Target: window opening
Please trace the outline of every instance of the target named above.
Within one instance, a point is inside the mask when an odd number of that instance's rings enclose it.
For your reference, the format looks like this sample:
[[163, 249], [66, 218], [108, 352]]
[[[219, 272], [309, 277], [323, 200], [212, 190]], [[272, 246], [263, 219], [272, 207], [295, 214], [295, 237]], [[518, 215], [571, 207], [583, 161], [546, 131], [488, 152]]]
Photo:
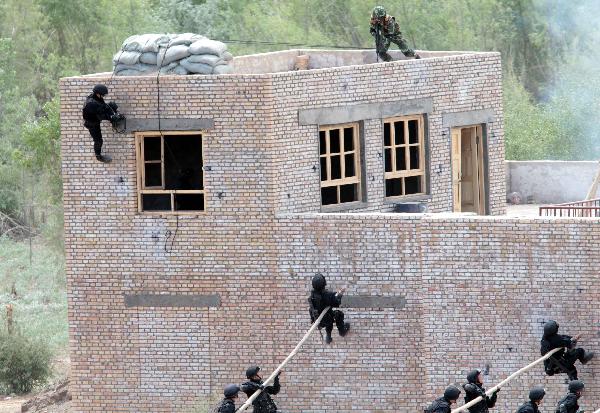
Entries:
[[139, 211], [161, 211], [165, 212], [192, 211], [205, 211], [204, 200], [202, 135], [197, 133], [176, 132], [178, 133], [146, 134], [136, 134], [138, 149], [138, 163], [140, 167]]
[[384, 120], [383, 130], [384, 158], [385, 169], [384, 169], [386, 197], [395, 197], [425, 194], [426, 188], [423, 118], [422, 114], [395, 118]]
[[323, 206], [355, 202], [361, 200], [360, 170], [360, 158], [358, 137], [359, 133], [358, 123], [343, 125], [337, 125], [321, 128], [319, 132], [319, 145], [321, 180], [321, 200]]

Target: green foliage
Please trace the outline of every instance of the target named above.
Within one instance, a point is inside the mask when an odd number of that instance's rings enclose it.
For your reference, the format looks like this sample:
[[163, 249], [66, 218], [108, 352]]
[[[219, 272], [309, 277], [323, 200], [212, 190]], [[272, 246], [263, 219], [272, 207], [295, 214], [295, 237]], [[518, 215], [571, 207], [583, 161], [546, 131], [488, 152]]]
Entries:
[[35, 386], [45, 383], [51, 373], [50, 362], [50, 354], [44, 343], [30, 339], [19, 334], [12, 334], [0, 333], [0, 385], [2, 385], [11, 393], [22, 394], [30, 392]]
[[5, 304], [11, 304], [13, 308], [14, 325], [16, 330], [25, 337], [36, 337], [43, 340], [49, 350], [54, 354], [60, 354], [65, 351], [68, 343], [66, 281], [64, 274], [64, 260], [63, 253], [43, 243], [34, 241], [30, 250], [28, 242], [17, 242], [5, 237], [0, 237], [0, 332], [5, 331], [6, 322], [4, 308]]

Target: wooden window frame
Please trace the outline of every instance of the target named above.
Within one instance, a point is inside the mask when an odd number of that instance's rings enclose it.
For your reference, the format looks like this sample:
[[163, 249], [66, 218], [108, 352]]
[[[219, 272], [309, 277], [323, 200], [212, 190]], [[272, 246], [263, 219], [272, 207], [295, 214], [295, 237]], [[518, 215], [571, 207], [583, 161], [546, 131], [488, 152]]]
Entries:
[[[158, 215], [197, 215], [206, 213], [206, 198], [207, 194], [204, 182], [204, 173], [202, 177], [203, 190], [170, 190], [164, 189], [165, 181], [164, 152], [164, 140], [165, 136], [177, 136], [196, 135], [200, 136], [201, 141], [202, 159], [202, 168], [204, 171], [204, 156], [205, 150], [204, 145], [205, 139], [205, 134], [200, 131], [146, 131], [142, 132], [135, 132], [136, 161], [137, 175], [138, 212], [143, 214]], [[175, 194], [200, 194], [204, 195], [203, 210], [191, 210], [179, 211], [175, 210]], [[142, 194], [171, 194], [171, 210], [164, 210], [160, 211], [154, 210], [143, 210]], [[144, 158], [144, 137], [155, 137], [161, 139], [161, 161], [146, 161]], [[152, 187], [145, 187], [145, 165], [149, 163], [161, 163], [161, 187], [156, 186]]]
[[[360, 122], [351, 122], [342, 124], [324, 125], [319, 126], [319, 169], [321, 164], [321, 158], [326, 158], [327, 180], [320, 180], [320, 190], [329, 187], [337, 187], [337, 203], [323, 205], [321, 196], [321, 208], [324, 210], [338, 210], [341, 208], [351, 208], [358, 204], [362, 204], [363, 196], [362, 168], [361, 161]], [[357, 184], [357, 200], [348, 202], [338, 202], [341, 198], [340, 187], [349, 184]], [[331, 130], [340, 130], [340, 152], [330, 153], [330, 143], [329, 134]], [[337, 179], [331, 179], [331, 155], [340, 154], [340, 172], [341, 178]], [[345, 151], [344, 144], [344, 128], [353, 127], [353, 135], [354, 149], [350, 151]], [[345, 177], [345, 157], [354, 153], [354, 162], [355, 176], [351, 177]], [[326, 132], [326, 137], [325, 139], [326, 145], [325, 153], [321, 154], [320, 139], [320, 132]], [[319, 174], [319, 179], [321, 179], [321, 170]]]
[[[384, 198], [387, 200], [406, 199], [416, 197], [424, 196], [428, 194], [428, 170], [426, 162], [425, 131], [425, 117], [422, 113], [418, 115], [407, 115], [383, 119], [383, 129], [386, 123], [390, 123], [390, 146], [385, 146], [385, 131], [382, 134], [384, 161]], [[402, 189], [403, 195], [386, 196], [385, 192], [388, 179], [396, 179], [401, 177], [403, 181]], [[421, 190], [416, 193], [406, 194], [405, 178], [419, 176], [421, 177]], [[395, 144], [395, 129], [393, 123], [404, 121], [404, 132], [405, 140], [404, 144]], [[396, 148], [405, 148], [405, 164], [408, 168], [405, 170], [396, 170]], [[417, 120], [418, 130], [418, 142], [415, 144], [409, 144], [409, 121]], [[419, 146], [419, 169], [410, 169], [410, 147]], [[393, 170], [387, 173], [385, 165], [385, 151], [388, 149], [392, 150], [390, 160]]]

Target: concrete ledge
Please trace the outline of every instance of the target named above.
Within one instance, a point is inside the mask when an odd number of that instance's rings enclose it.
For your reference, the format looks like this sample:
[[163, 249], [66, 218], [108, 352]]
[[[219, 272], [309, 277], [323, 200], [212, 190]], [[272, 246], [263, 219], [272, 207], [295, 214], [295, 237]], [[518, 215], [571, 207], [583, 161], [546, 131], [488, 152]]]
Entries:
[[463, 112], [448, 113], [442, 114], [442, 127], [452, 127], [467, 126], [481, 124], [490, 123], [495, 121], [495, 114], [493, 109], [484, 109], [483, 110], [479, 110]]
[[214, 127], [214, 123], [213, 119], [208, 119], [202, 118], [198, 119], [190, 118], [168, 119], [160, 119], [160, 129], [159, 126], [159, 119], [157, 118], [144, 119], [138, 118], [126, 118], [125, 130], [126, 132], [149, 131], [156, 131], [160, 130], [165, 131], [197, 131], [210, 129]]
[[405, 100], [392, 102], [352, 105], [337, 107], [327, 107], [312, 109], [303, 109], [298, 111], [298, 121], [300, 125], [321, 125], [338, 124], [352, 122], [369, 119], [382, 119], [397, 116], [421, 114], [432, 112], [433, 102], [431, 98]]
[[406, 300], [404, 296], [363, 296], [360, 295], [356, 296], [344, 296], [342, 299], [342, 303], [341, 307], [346, 308], [388, 308], [401, 309], [406, 306]]
[[128, 307], [218, 307], [221, 303], [220, 297], [218, 294], [208, 295], [177, 295], [155, 294], [138, 294], [128, 295], [124, 295], [125, 306]]
[[466, 112], [462, 112], [446, 113], [442, 114], [442, 126], [445, 128], [452, 128], [458, 126], [463, 126], [478, 125], [484, 123], [495, 122], [496, 116], [493, 109], [482, 109], [480, 110], [473, 110]]

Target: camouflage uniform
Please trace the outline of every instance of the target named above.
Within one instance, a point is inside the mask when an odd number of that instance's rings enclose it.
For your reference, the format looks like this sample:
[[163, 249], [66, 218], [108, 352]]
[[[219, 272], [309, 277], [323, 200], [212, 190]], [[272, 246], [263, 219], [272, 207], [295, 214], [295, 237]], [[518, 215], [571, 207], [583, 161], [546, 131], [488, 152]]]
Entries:
[[[387, 52], [392, 42], [395, 43], [405, 56], [410, 57], [415, 57], [415, 52], [411, 49], [403, 38], [398, 24], [393, 16], [387, 15], [384, 8], [380, 6], [376, 6], [373, 11], [370, 23], [370, 32], [372, 36], [376, 37], [376, 49], [380, 58], [385, 61], [393, 61], [392, 57]], [[378, 40], [377, 38], [377, 28], [380, 27], [380, 35]]]

